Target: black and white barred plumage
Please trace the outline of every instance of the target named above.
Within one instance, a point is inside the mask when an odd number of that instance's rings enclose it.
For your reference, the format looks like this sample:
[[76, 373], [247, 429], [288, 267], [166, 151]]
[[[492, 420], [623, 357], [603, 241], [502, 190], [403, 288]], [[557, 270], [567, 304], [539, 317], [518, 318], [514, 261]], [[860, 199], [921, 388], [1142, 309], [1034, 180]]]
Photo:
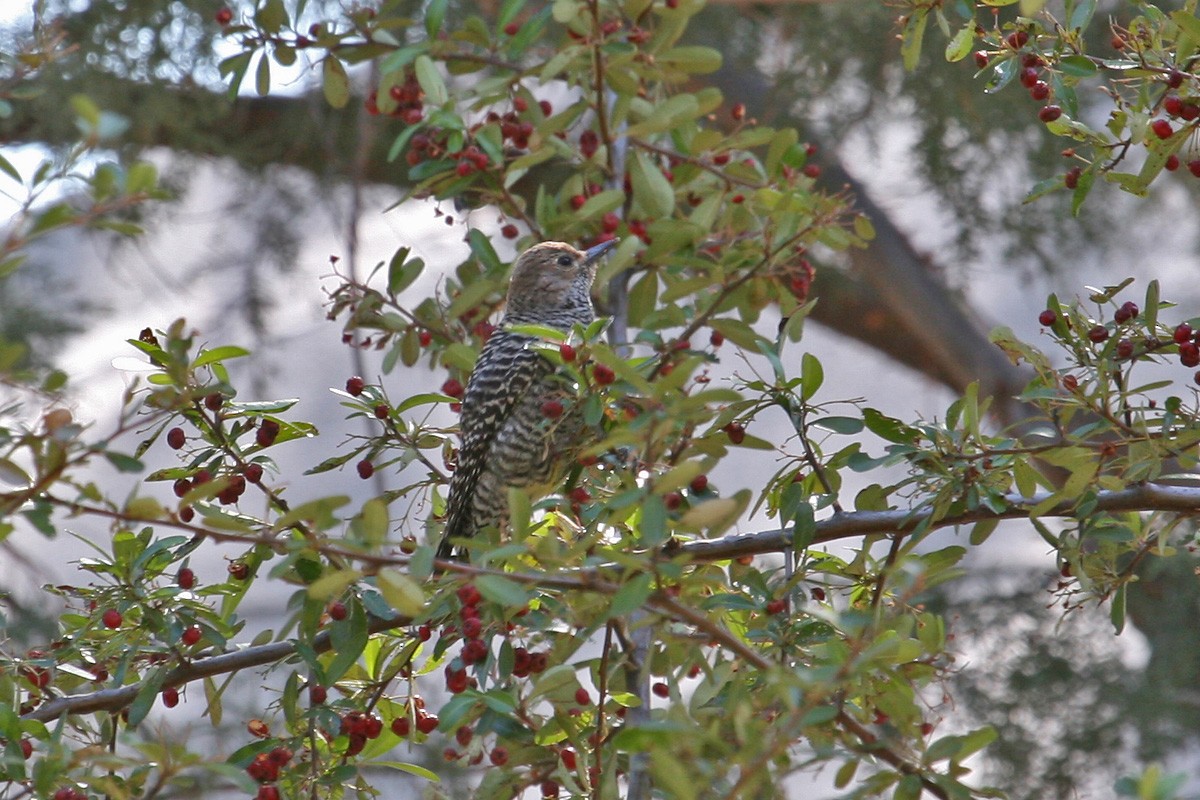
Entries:
[[450, 486], [445, 531], [437, 555], [442, 559], [454, 557], [454, 541], [469, 537], [485, 526], [501, 526], [508, 515], [508, 488], [521, 488], [536, 496], [550, 490], [577, 453], [584, 423], [576, 408], [556, 419], [548, 419], [541, 409], [548, 400], [567, 399], [567, 390], [555, 376], [552, 364], [531, 347], [536, 338], [511, 330], [512, 325], [539, 325], [567, 331], [577, 324], [589, 324], [595, 317], [590, 292], [599, 259], [616, 243], [609, 240], [584, 252], [560, 242], [541, 243], [524, 252], [514, 265], [503, 320], [487, 341], [466, 386], [461, 408], [461, 446]]

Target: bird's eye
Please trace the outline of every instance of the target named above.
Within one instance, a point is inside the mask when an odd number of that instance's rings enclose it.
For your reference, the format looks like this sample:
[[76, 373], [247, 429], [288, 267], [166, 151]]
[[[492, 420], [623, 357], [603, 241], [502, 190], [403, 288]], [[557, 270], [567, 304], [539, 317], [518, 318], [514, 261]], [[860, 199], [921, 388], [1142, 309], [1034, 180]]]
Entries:
[[570, 256], [565, 254], [558, 256], [557, 261], [558, 265], [565, 267], [573, 265], [573, 258]]

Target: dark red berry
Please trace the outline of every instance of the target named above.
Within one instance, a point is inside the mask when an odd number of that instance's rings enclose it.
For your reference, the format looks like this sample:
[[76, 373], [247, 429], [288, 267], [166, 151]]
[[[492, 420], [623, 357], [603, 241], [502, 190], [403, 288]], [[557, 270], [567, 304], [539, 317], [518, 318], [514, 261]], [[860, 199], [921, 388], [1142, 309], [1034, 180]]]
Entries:
[[187, 567], [182, 567], [177, 573], [176, 583], [179, 587], [186, 590], [193, 588], [195, 581], [194, 571]]
[[744, 426], [736, 422], [729, 422], [723, 429], [726, 433], [731, 443], [736, 445], [741, 443], [745, 437], [745, 430]]
[[348, 393], [353, 396], [357, 396], [361, 395], [364, 389], [365, 385], [364, 379], [358, 376], [354, 376], [346, 380], [345, 388]]
[[1196, 177], [1200, 178], [1200, 159], [1189, 160], [1187, 164], [1188, 170]]
[[540, 410], [543, 416], [549, 419], [556, 419], [562, 416], [564, 412], [563, 404], [557, 400], [549, 400], [541, 404]]
[[397, 717], [392, 722], [390, 727], [393, 733], [400, 737], [407, 737], [411, 730], [411, 725], [410, 720], [406, 717]]
[[453, 398], [461, 398], [464, 393], [464, 388], [460, 381], [454, 378], [450, 378], [444, 382], [441, 388], [442, 393]]
[[1163, 139], [1169, 138], [1174, 132], [1170, 122], [1164, 119], [1156, 119], [1150, 124], [1151, 129], [1158, 138]]
[[239, 561], [232, 561], [227, 567], [227, 571], [232, 578], [236, 580], [246, 580], [249, 576], [249, 567], [245, 562]]
[[730, 112], [731, 118], [735, 121], [741, 121], [745, 118], [746, 112], [746, 107], [744, 103], [738, 102], [733, 105]]
[[1069, 391], [1075, 391], [1078, 385], [1078, 379], [1073, 375], [1067, 374], [1062, 377], [1062, 384], [1065, 389]]
[[161, 695], [164, 706], [168, 708], [172, 708], [178, 705], [180, 699], [178, 690], [174, 687], [167, 687], [162, 691]]
[[193, 625], [185, 629], [181, 635], [181, 643], [187, 646], [194, 645], [199, 642], [202, 637], [202, 630], [197, 626]]
[[692, 493], [702, 493], [706, 491], [708, 487], [708, 476], [702, 473], [691, 480], [689, 487]]
[[247, 465], [244, 471], [245, 479], [251, 483], [257, 483], [263, 478], [263, 468], [260, 464], [252, 463]]
[[228, 7], [221, 7], [215, 13], [214, 18], [217, 24], [223, 27], [229, 25], [233, 18], [233, 11]]
[[564, 766], [567, 769], [573, 771], [577, 768], [577, 754], [572, 748], [564, 748], [560, 753], [560, 757]]
[[1054, 104], [1045, 106], [1039, 110], [1038, 117], [1042, 122], [1047, 123], [1057, 120], [1062, 114], [1062, 108]]
[[360, 478], [364, 480], [370, 479], [374, 473], [374, 464], [368, 459], [364, 459], [356, 464], [356, 471]]
[[591, 699], [588, 692], [585, 688], [581, 687], [576, 690], [574, 699], [577, 705], [582, 706], [589, 706], [591, 703]]
[[327, 690], [325, 686], [313, 684], [309, 688], [309, 700], [311, 705], [320, 705], [324, 704], [327, 698]]
[[1023, 47], [1028, 43], [1029, 37], [1028, 32], [1023, 31], [1015, 31], [1009, 34], [1005, 39], [1006, 44], [1013, 49], [1019, 49]]
[[1064, 184], [1067, 189], [1073, 190], [1077, 187], [1079, 178], [1083, 170], [1079, 167], [1074, 167], [1064, 175]]
[[1192, 340], [1193, 330], [1189, 323], [1185, 322], [1178, 325], [1173, 332], [1173, 338], [1176, 343], [1183, 343]]
[[489, 759], [494, 766], [502, 766], [507, 763], [508, 757], [508, 750], [502, 746], [498, 746], [492, 749], [489, 755]]
[[519, 230], [516, 225], [508, 224], [501, 228], [501, 233], [504, 238], [511, 239], [516, 239], [519, 235]]
[[102, 621], [105, 627], [112, 629], [116, 629], [122, 626], [123, 620], [122, 614], [117, 609], [109, 609], [102, 615]]
[[186, 436], [182, 428], [178, 427], [174, 427], [167, 431], [167, 442], [169, 447], [177, 450], [182, 448], [186, 442]]
[[418, 334], [418, 341], [421, 347], [428, 347], [432, 341], [432, 333], [427, 330], [421, 330]]
[[436, 715], [426, 715], [418, 718], [416, 725], [417, 729], [422, 733], [427, 734], [432, 733], [438, 726], [439, 720]]
[[1177, 94], [1171, 94], [1166, 97], [1163, 102], [1163, 108], [1164, 112], [1172, 116], [1179, 116], [1183, 110], [1184, 104], [1182, 99]]
[[1139, 309], [1137, 305], [1131, 301], [1128, 301], [1119, 306], [1114, 315], [1114, 319], [1119, 325], [1137, 317], [1139, 313]]
[[1038, 318], [1039, 322], [1042, 326], [1049, 327], [1055, 323], [1057, 319], [1057, 314], [1053, 310], [1047, 309], [1041, 312]]
[[1134, 343], [1130, 340], [1124, 338], [1118, 341], [1115, 352], [1118, 358], [1123, 359], [1128, 359], [1134, 354]]
[[1164, 167], [1167, 171], [1176, 171], [1180, 165], [1180, 160], [1176, 154], [1172, 153], [1167, 158]]
[[1032, 99], [1039, 102], [1044, 101], [1050, 96], [1050, 87], [1043, 81], [1037, 81], [1029, 88], [1029, 92]]
[[280, 430], [280, 426], [277, 421], [269, 419], [264, 419], [261, 423], [256, 433], [256, 443], [262, 447], [268, 447], [274, 443]]
[[976, 51], [974, 54], [974, 59], [978, 69], [983, 69], [988, 65], [989, 61], [988, 53], [984, 51]]
[[207, 409], [214, 412], [219, 411], [223, 404], [224, 397], [218, 392], [213, 392], [206, 396], [204, 400], [204, 404]]
[[1191, 368], [1192, 367], [1200, 366], [1200, 347], [1194, 342], [1188, 342], [1183, 344], [1179, 345], [1180, 359], [1183, 366]]
[[786, 602], [782, 599], [773, 599], [766, 604], [766, 613], [773, 615], [778, 614], [784, 611], [786, 607]]
[[670, 693], [669, 686], [664, 682], [659, 681], [654, 683], [652, 686], [652, 691], [656, 696], [664, 698], [669, 697]]
[[328, 605], [327, 612], [332, 620], [339, 621], [343, 620], [348, 616], [348, 611], [346, 605], [340, 601], [334, 601]]
[[612, 383], [615, 379], [615, 374], [611, 367], [603, 364], [594, 364], [592, 372], [593, 380], [599, 385], [607, 385]]
[[1109, 331], [1102, 325], [1096, 325], [1088, 331], [1088, 337], [1090, 341], [1097, 344], [1106, 341], [1109, 337]]
[[506, 35], [510, 36], [514, 36], [518, 33], [520, 29], [520, 25], [515, 22], [508, 22], [504, 27], [504, 31]]

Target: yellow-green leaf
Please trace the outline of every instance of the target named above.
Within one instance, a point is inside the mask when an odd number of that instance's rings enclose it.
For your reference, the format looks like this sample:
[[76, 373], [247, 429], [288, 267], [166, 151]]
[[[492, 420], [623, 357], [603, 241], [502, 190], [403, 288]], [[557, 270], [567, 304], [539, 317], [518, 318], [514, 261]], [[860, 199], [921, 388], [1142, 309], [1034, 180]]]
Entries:
[[381, 569], [377, 576], [377, 584], [381, 593], [390, 606], [402, 614], [414, 617], [419, 615], [424, 609], [426, 600], [424, 592], [419, 584], [408, 575], [393, 566]]
[[336, 57], [329, 55], [323, 61], [323, 81], [322, 86], [324, 95], [328, 103], [335, 108], [342, 108], [348, 103], [350, 95], [349, 81], [344, 67]]

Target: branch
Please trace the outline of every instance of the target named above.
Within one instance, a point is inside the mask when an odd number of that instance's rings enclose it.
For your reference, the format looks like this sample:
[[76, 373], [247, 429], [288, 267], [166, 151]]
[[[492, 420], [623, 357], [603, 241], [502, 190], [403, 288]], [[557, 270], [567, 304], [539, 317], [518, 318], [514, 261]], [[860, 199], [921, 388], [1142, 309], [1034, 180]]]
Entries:
[[[1003, 499], [1010, 507], [999, 514], [983, 507], [957, 514], [934, 518], [932, 509], [928, 505], [909, 510], [846, 512], [816, 522], [812, 544], [818, 544], [870, 534], [909, 533], [926, 524], [937, 529], [992, 520], [1027, 518], [1033, 508], [1052, 497], [1053, 493], [1041, 491], [1028, 498], [1016, 493], [1006, 494]], [[1188, 514], [1200, 514], [1200, 486], [1175, 486], [1147, 483], [1118, 490], [1097, 492], [1092, 511], [1109, 512], [1148, 511], [1167, 511]], [[671, 551], [672, 555], [682, 554], [701, 561], [721, 560], [784, 550], [792, 544], [792, 529], [777, 529], [745, 534], [737, 534], [712, 540], [685, 542]], [[1044, 517], [1072, 517], [1077, 515], [1077, 502], [1062, 501], [1040, 515]]]
[[[294, 654], [299, 642], [284, 641], [255, 646], [186, 663], [170, 671], [162, 682], [162, 687], [176, 686], [207, 677], [275, 663]], [[147, 681], [142, 681], [117, 688], [107, 689], [85, 694], [60, 697], [45, 703], [21, 718], [47, 722], [68, 714], [80, 714], [121, 709], [132, 703]], [[394, 617], [389, 619], [372, 619], [367, 628], [372, 634], [409, 624], [410, 617]], [[332, 646], [330, 631], [322, 631], [313, 640], [310, 647], [318, 653], [330, 650]]]

